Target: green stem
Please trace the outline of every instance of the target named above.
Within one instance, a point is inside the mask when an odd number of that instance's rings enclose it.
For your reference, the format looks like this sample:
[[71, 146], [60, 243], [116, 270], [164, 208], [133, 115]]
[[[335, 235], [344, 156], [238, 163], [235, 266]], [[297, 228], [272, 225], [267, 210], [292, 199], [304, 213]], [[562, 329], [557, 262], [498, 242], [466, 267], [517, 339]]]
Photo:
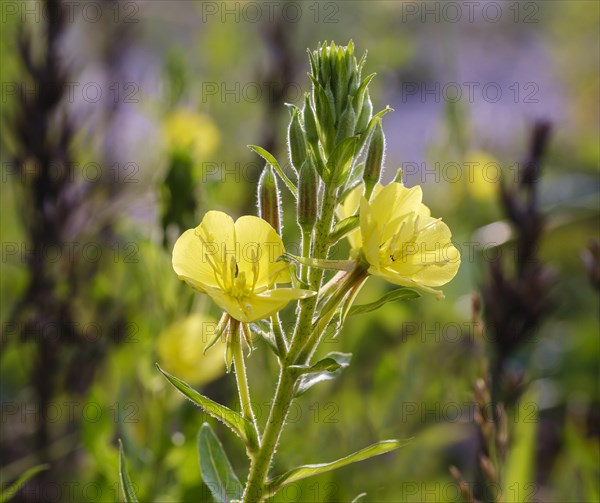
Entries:
[[252, 460], [249, 474], [242, 501], [245, 503], [259, 503], [263, 501], [265, 497], [265, 482], [272, 459], [284, 425], [285, 419], [288, 413], [293, 397], [295, 385], [295, 381], [290, 375], [285, 368], [282, 368], [279, 377], [277, 388], [266, 426], [257, 455]]
[[280, 361], [286, 358], [287, 352], [287, 344], [285, 336], [281, 326], [281, 322], [279, 318], [279, 314], [277, 313], [271, 317], [271, 323], [274, 336], [277, 348], [280, 356]]
[[[259, 449], [252, 460], [243, 498], [243, 503], [259, 503], [265, 500], [265, 483], [270, 465], [282, 432], [289, 409], [294, 396], [295, 380], [287, 371], [287, 367], [293, 364], [296, 358], [310, 337], [312, 330], [312, 320], [317, 300], [316, 296], [300, 301], [300, 312], [294, 335], [287, 357], [283, 360], [276, 391]], [[315, 228], [312, 246], [313, 256], [317, 258], [326, 258], [329, 248], [328, 238], [332, 225], [336, 201], [336, 188], [328, 187], [324, 198], [321, 216]], [[312, 267], [307, 279], [312, 288], [318, 289], [322, 283], [323, 271]], [[310, 249], [310, 241], [303, 238], [303, 256], [307, 256], [305, 251]]]
[[[325, 193], [323, 201], [321, 216], [315, 228], [313, 248], [313, 256], [316, 258], [326, 258], [330, 247], [329, 240], [334, 214], [336, 202], [336, 189], [332, 186], [328, 186]], [[287, 361], [293, 364], [296, 358], [306, 343], [312, 331], [312, 319], [316, 305], [318, 295], [304, 300], [300, 304], [301, 308], [297, 326], [288, 355]], [[309, 275], [309, 285], [316, 290], [320, 288], [323, 276], [323, 271], [317, 268], [311, 268]]]
[[236, 333], [234, 331], [232, 343], [234, 367], [238, 390], [243, 416], [253, 424], [258, 436], [258, 428], [254, 413], [252, 408], [249, 388], [246, 373], [244, 357], [242, 348], [240, 328], [238, 327]]
[[[302, 257], [306, 258], [310, 257], [311, 245], [311, 232], [310, 232], [302, 228]], [[309, 268], [307, 265], [302, 265], [301, 279], [304, 284], [308, 284], [308, 280], [309, 280], [308, 276]]]

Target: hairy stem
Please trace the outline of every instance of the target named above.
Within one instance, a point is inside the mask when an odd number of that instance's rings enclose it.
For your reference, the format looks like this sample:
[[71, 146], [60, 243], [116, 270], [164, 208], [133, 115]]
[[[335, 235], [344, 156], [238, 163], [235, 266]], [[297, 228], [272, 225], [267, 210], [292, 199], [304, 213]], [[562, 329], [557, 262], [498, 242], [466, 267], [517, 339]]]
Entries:
[[234, 367], [237, 385], [243, 416], [253, 424], [258, 436], [258, 428], [254, 413], [252, 408], [250, 394], [246, 372], [244, 357], [242, 348], [240, 328], [238, 326], [237, 331], [238, 332], [233, 334], [233, 338], [232, 343]]
[[[283, 429], [290, 405], [294, 397], [295, 381], [287, 370], [288, 366], [294, 364], [296, 358], [309, 339], [312, 331], [312, 320], [317, 300], [316, 296], [300, 301], [300, 312], [293, 339], [286, 358], [282, 360], [282, 365], [279, 376], [277, 387], [259, 449], [251, 462], [250, 470], [243, 498], [243, 503], [260, 503], [269, 495], [265, 493], [265, 483], [272, 460]], [[314, 258], [326, 258], [329, 248], [329, 242], [328, 238], [332, 225], [336, 200], [336, 190], [332, 187], [328, 187], [325, 194], [321, 216], [316, 226], [312, 246], [309, 240], [303, 239], [303, 256], [307, 256], [304, 251], [312, 249]], [[312, 267], [308, 276], [308, 282], [313, 289], [319, 289], [323, 275], [323, 271]]]

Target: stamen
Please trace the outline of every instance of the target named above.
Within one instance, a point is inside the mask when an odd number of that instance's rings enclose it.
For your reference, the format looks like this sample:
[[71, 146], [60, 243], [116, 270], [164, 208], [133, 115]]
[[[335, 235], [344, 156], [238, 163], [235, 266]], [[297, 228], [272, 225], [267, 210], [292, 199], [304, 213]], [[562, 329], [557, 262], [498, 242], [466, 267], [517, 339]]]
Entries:
[[256, 250], [253, 248], [251, 251], [252, 270], [253, 276], [253, 281], [251, 291], [254, 291], [258, 279], [259, 267], [258, 256], [257, 258]]

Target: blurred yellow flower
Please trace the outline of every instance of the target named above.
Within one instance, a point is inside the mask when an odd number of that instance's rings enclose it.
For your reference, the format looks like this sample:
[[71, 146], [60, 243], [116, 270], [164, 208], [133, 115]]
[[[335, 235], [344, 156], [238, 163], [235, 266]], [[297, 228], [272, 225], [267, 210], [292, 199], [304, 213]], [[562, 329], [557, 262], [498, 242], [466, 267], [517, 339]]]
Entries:
[[408, 287], [414, 287], [443, 296], [442, 292], [431, 289], [448, 283], [457, 273], [460, 263], [460, 254], [451, 241], [451, 233], [447, 225], [439, 219], [431, 218], [429, 209], [422, 202], [422, 191], [420, 186], [406, 188], [403, 184], [394, 182], [382, 188], [368, 201], [362, 196], [360, 203], [360, 231], [362, 243], [362, 255], [369, 264], [369, 273], [383, 278], [391, 283]]
[[170, 114], [165, 121], [164, 130], [166, 139], [169, 149], [189, 151], [197, 158], [201, 158], [215, 151], [220, 142], [220, 133], [217, 127], [211, 118], [207, 115], [201, 114], [185, 109], [179, 109]]
[[479, 201], [489, 201], [494, 200], [497, 196], [500, 177], [500, 166], [497, 160], [489, 154], [483, 151], [470, 151], [466, 154], [464, 166], [468, 167], [467, 174], [467, 189], [474, 198]]
[[[204, 349], [207, 343], [212, 337], [217, 325], [216, 321], [210, 317], [198, 314], [194, 314], [167, 327], [159, 336], [157, 342], [157, 351], [159, 363], [187, 382], [198, 384], [204, 384], [217, 378], [225, 373], [225, 362], [221, 353], [217, 351], [203, 353]], [[220, 343], [224, 345], [224, 340]]]
[[311, 296], [314, 292], [297, 288], [276, 288], [276, 283], [288, 283], [292, 280], [288, 265], [276, 260], [286, 252], [281, 237], [266, 221], [254, 216], [242, 216], [235, 223], [231, 217], [221, 211], [208, 211], [198, 227], [186, 231], [175, 243], [172, 258], [173, 268], [180, 278], [197, 290], [208, 295], [235, 320], [246, 323], [266, 318], [284, 308], [290, 301]]

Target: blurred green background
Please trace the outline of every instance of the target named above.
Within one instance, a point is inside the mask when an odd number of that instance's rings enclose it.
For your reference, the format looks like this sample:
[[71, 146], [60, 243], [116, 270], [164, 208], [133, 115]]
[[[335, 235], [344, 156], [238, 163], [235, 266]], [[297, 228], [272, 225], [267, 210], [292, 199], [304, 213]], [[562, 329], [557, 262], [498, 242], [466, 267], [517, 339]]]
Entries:
[[[53, 45], [48, 49], [46, 2], [4, 1], [1, 8], [2, 155], [1, 210], [1, 465], [3, 486], [37, 463], [48, 462], [52, 468], [26, 485], [14, 501], [119, 501], [116, 438], [124, 439], [131, 474], [142, 502], [211, 501], [198, 469], [196, 434], [207, 417], [175, 393], [153, 367], [156, 361], [215, 400], [238, 407], [233, 380], [211, 353], [204, 357], [201, 323], [219, 318], [216, 306], [181, 283], [171, 268], [170, 251], [181, 230], [195, 226], [208, 209], [220, 209], [233, 215], [256, 214], [256, 186], [263, 164], [245, 145], [261, 145], [285, 159], [287, 102], [300, 105], [309, 85], [307, 50], [328, 39], [342, 45], [353, 38], [359, 55], [368, 50], [366, 73], [378, 73], [370, 87], [375, 111], [389, 105], [396, 111], [383, 119], [387, 142], [385, 182], [402, 167], [407, 185], [422, 184], [427, 205], [447, 222], [463, 255], [460, 273], [445, 289], [445, 301], [427, 296], [351, 319], [340, 338], [326, 341], [325, 350], [353, 352], [353, 363], [339, 379], [317, 386], [295, 403], [272, 470], [277, 473], [301, 464], [335, 459], [382, 438], [414, 438], [406, 448], [290, 487], [272, 501], [347, 502], [366, 491], [365, 501], [398, 502], [461, 501], [448, 465], [458, 465], [467, 479], [474, 480], [477, 446], [472, 389], [482, 358], [473, 337], [469, 295], [489, 282], [488, 263], [499, 255], [510, 265], [515, 245], [499, 200], [500, 173], [508, 185], [515, 181], [527, 152], [530, 128], [537, 118], [552, 121], [553, 133], [539, 184], [539, 208], [547, 219], [538, 256], [556, 272], [544, 321], [509, 363], [524, 374], [522, 407], [533, 415], [532, 456], [525, 462], [531, 469], [505, 501], [599, 502], [600, 345], [597, 294], [583, 260], [590, 239], [599, 239], [600, 4], [593, 1], [484, 2], [320, 1], [287, 2], [105, 1], [70, 3]], [[274, 356], [261, 343], [248, 360], [251, 389], [261, 423], [265, 420], [278, 368]], [[285, 244], [293, 253], [300, 239], [290, 196], [282, 189]], [[244, 451], [220, 424], [214, 425], [241, 479], [247, 473]], [[57, 154], [49, 183], [41, 184], [36, 148]], [[387, 284], [371, 278], [358, 302], [373, 301], [387, 291]], [[48, 81], [48, 54], [55, 56], [66, 78]], [[30, 73], [23, 61], [24, 40], [42, 71]], [[32, 110], [23, 106], [28, 96], [42, 97]], [[293, 309], [283, 312], [284, 323], [294, 323]], [[59, 86], [59, 102], [47, 96]], [[344, 244], [335, 251], [341, 258], [347, 250]], [[69, 145], [60, 148], [61, 130]]]

